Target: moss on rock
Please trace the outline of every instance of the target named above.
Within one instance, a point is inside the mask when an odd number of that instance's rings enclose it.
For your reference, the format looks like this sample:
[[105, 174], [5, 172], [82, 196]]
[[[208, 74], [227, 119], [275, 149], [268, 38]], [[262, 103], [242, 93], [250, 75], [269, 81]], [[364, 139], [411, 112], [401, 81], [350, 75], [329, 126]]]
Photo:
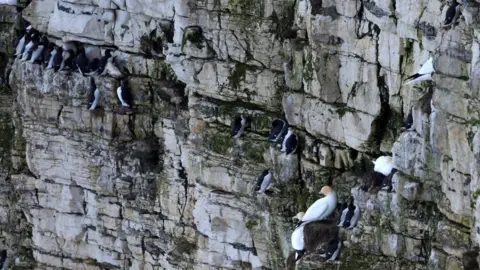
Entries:
[[244, 81], [246, 77], [246, 73], [248, 69], [248, 65], [243, 63], [238, 63], [234, 66], [236, 67], [231, 71], [229, 76], [228, 79], [232, 88], [234, 89], [238, 89], [240, 88], [240, 84]]

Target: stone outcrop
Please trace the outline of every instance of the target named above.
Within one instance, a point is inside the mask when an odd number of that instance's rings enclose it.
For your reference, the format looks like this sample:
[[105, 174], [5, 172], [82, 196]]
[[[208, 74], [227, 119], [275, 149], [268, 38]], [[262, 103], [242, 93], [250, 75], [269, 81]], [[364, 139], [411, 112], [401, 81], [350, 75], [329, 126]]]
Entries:
[[[57, 43], [72, 41], [115, 50], [116, 60], [131, 85], [135, 103], [131, 115], [117, 105], [116, 92], [120, 82], [110, 77], [94, 76], [102, 95], [99, 110], [87, 111], [89, 80], [78, 73], [54, 72], [41, 66], [2, 57], [4, 86], [0, 92], [0, 249], [7, 249], [16, 268], [33, 269], [283, 269], [290, 249], [291, 217], [315, 201], [322, 185], [332, 184], [343, 204], [352, 193], [363, 213], [356, 228], [341, 233], [343, 245], [339, 261], [326, 263], [314, 252], [303, 259], [298, 269], [462, 269], [462, 254], [480, 243], [480, 150], [479, 71], [478, 15], [480, 4], [467, 0], [461, 1], [462, 16], [454, 27], [442, 27], [448, 3], [440, 0], [328, 0], [205, 0], [201, 1], [171, 0], [152, 1], [142, 0], [33, 0], [22, 12], [23, 17]], [[367, 195], [357, 189], [362, 173], [372, 169], [371, 159], [384, 154], [392, 155], [397, 172], [393, 179], [393, 193], [382, 189], [377, 195]], [[286, 156], [266, 140], [272, 119], [284, 117], [302, 141], [297, 155]], [[415, 72], [432, 55], [436, 72], [432, 81], [405, 86], [402, 81]], [[273, 181], [269, 192], [257, 195], [253, 192], [257, 176], [266, 168], [273, 168]], [[14, 6], [2, 7], [2, 39], [13, 40]], [[233, 118], [241, 113], [249, 118], [244, 138], [232, 139], [229, 132]], [[412, 109], [414, 130], [403, 131], [400, 126]], [[11, 54], [11, 45], [4, 41], [2, 52]]]

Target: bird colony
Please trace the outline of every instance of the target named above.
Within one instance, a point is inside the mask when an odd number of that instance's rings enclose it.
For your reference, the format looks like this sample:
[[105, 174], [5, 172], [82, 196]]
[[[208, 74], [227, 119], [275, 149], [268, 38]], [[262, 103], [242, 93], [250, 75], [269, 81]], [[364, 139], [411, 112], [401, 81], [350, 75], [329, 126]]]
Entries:
[[[359, 206], [356, 202], [356, 195], [368, 196], [375, 196], [382, 188], [388, 192], [394, 192], [392, 183], [392, 179], [397, 170], [393, 166], [392, 157], [383, 155], [372, 159], [373, 170], [364, 173], [361, 181], [353, 191], [347, 201], [338, 201], [334, 183], [321, 187], [316, 187], [322, 197], [317, 200], [306, 209], [292, 217], [290, 247], [291, 253], [287, 260], [287, 265], [294, 266], [301, 263], [304, 256], [313, 252], [318, 252], [325, 261], [335, 261], [341, 256], [342, 244], [341, 230], [353, 230], [362, 216]], [[27, 61], [33, 64], [41, 65], [46, 71], [51, 69], [55, 72], [77, 72], [90, 77], [90, 85], [87, 109], [93, 111], [101, 108], [101, 100], [102, 94], [94, 81], [96, 76], [110, 76], [121, 80], [116, 92], [119, 105], [127, 110], [131, 110], [133, 106], [133, 99], [128, 82], [124, 73], [116, 64], [114, 52], [109, 48], [102, 50], [98, 47], [85, 45], [74, 42], [54, 42], [49, 40], [48, 36], [28, 26], [23, 35], [17, 39], [15, 53], [16, 61]], [[268, 140], [287, 158], [298, 154], [302, 144], [300, 137], [295, 134], [295, 127], [289, 125], [286, 119], [276, 119], [272, 122]], [[255, 196], [272, 196], [277, 176], [272, 168], [264, 168], [256, 181], [254, 192]], [[409, 85], [426, 81], [432, 80], [432, 75], [435, 71], [433, 57], [429, 57], [415, 74], [411, 75], [404, 81], [404, 85]], [[250, 115], [237, 115], [231, 122], [231, 136], [236, 140], [241, 140], [248, 129]], [[446, 14], [444, 27], [454, 27], [459, 14], [459, 4], [454, 0]], [[411, 111], [403, 125], [404, 131], [409, 131], [414, 127], [415, 119]], [[0, 1], [0, 4], [16, 4], [16, 1]], [[0, 253], [0, 268], [3, 263], [2, 258], [6, 258], [6, 254]]]
[[115, 63], [115, 56], [112, 55], [112, 51], [108, 48], [104, 50], [103, 57], [99, 47], [87, 46], [73, 42], [62, 42], [58, 45], [48, 39], [47, 35], [40, 32], [28, 25], [25, 30], [25, 33], [15, 41], [16, 47], [14, 56], [20, 61], [27, 61], [32, 64], [37, 64], [42, 66], [47, 70], [53, 69], [56, 72], [78, 72], [85, 76], [90, 76], [90, 86], [88, 98], [88, 110], [93, 111], [99, 107], [101, 100], [101, 93], [95, 82], [94, 76], [110, 76], [121, 80], [121, 85], [118, 87], [116, 92], [119, 104], [124, 108], [131, 109], [133, 100], [127, 80]]

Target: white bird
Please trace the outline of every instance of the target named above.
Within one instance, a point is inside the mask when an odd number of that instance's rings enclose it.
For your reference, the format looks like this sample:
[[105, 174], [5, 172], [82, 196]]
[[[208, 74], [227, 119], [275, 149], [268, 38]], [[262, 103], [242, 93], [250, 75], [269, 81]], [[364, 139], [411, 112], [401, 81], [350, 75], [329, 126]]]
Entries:
[[422, 81], [431, 80], [431, 76], [435, 71], [433, 65], [433, 58], [431, 57], [422, 65], [417, 73], [411, 76], [406, 79], [407, 82], [403, 85], [413, 84], [411, 83]]
[[393, 169], [392, 157], [390, 156], [380, 156], [375, 161], [371, 161], [374, 163], [374, 171], [382, 174], [385, 176], [389, 176]]
[[[307, 224], [305, 223], [295, 229], [291, 236], [291, 244], [292, 246], [295, 251], [295, 261], [298, 265], [299, 260], [303, 255], [305, 249], [304, 234], [304, 226]], [[301, 222], [305, 214], [304, 212], [299, 212], [295, 217], [294, 215], [293, 219], [298, 219], [299, 222]]]
[[303, 217], [301, 221], [297, 223], [297, 227], [301, 225], [301, 224], [305, 224], [313, 221], [320, 220], [327, 218], [335, 209], [337, 205], [337, 198], [336, 194], [333, 189], [329, 186], [325, 186], [321, 189], [320, 193], [326, 196], [320, 199], [319, 199], [312, 205], [308, 208]]

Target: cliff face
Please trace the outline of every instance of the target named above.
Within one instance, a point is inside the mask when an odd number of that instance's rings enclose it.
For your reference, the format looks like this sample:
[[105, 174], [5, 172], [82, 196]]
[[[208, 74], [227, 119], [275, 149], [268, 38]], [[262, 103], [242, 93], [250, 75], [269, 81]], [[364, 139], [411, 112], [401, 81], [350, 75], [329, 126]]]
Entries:
[[[321, 186], [331, 183], [343, 203], [353, 193], [363, 213], [356, 229], [342, 232], [344, 244], [339, 261], [325, 264], [315, 253], [306, 257], [298, 268], [309, 269], [462, 269], [462, 253], [480, 243], [480, 115], [478, 95], [480, 88], [478, 13], [480, 6], [476, 1], [462, 0], [462, 15], [455, 27], [442, 27], [448, 3], [436, 0], [355, 0], [210, 0], [198, 1], [176, 0], [100, 0], [34, 0], [21, 14], [37, 29], [50, 35], [56, 42], [77, 41], [97, 46], [117, 48], [117, 59], [130, 82], [135, 102], [133, 115], [118, 109], [115, 93], [120, 81], [106, 77], [94, 77], [102, 93], [101, 110], [92, 113], [86, 109], [89, 79], [76, 73], [45, 71], [39, 65], [10, 60], [5, 73], [9, 86], [1, 91], [0, 170], [0, 249], [7, 249], [15, 267], [46, 269], [281, 269], [290, 250], [291, 217], [317, 199]], [[393, 192], [367, 196], [357, 190], [362, 172], [372, 170], [372, 159], [382, 154], [392, 155], [397, 172], [393, 180]], [[284, 116], [300, 137], [301, 145], [298, 155], [286, 156], [266, 141], [272, 120]], [[432, 82], [403, 87], [403, 80], [415, 72], [432, 55], [436, 71]], [[257, 178], [265, 168], [273, 168], [272, 194], [255, 196], [253, 189]], [[250, 117], [244, 138], [234, 139], [229, 135], [232, 118], [240, 114]], [[4, 6], [2, 34], [11, 39], [10, 24], [15, 8]], [[401, 131], [401, 125], [413, 105], [414, 131]]]

